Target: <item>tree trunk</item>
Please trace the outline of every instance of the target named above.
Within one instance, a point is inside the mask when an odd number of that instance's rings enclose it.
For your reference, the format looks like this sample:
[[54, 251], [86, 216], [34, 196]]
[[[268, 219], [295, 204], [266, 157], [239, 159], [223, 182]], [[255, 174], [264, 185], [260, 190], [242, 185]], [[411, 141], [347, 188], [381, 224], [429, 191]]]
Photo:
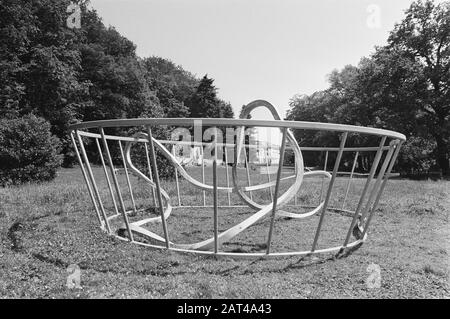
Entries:
[[436, 155], [437, 163], [441, 170], [443, 175], [446, 176], [450, 175], [449, 159], [448, 154], [448, 146], [446, 142], [442, 137], [443, 136], [435, 136], [436, 141], [437, 145], [436, 150]]

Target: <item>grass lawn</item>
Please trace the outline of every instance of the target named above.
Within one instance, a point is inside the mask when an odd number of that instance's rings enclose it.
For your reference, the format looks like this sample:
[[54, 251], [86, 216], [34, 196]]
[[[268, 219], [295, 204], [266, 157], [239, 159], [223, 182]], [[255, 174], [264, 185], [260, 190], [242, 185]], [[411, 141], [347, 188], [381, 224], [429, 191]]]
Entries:
[[[128, 243], [107, 235], [100, 230], [79, 168], [61, 170], [53, 182], [0, 189], [0, 297], [9, 298], [228, 298], [449, 298], [450, 234], [449, 220], [450, 206], [450, 182], [395, 180], [389, 181], [372, 222], [367, 242], [349, 256], [337, 259], [324, 256], [316, 260], [295, 258], [234, 260], [155, 250]], [[212, 209], [176, 208], [168, 221], [170, 234], [175, 242], [194, 242], [212, 236]], [[290, 220], [280, 217], [275, 220], [273, 251], [310, 249], [319, 216], [314, 216], [306, 220]], [[269, 222], [267, 217], [223, 246], [226, 251], [259, 251], [266, 238]], [[328, 212], [319, 241], [319, 248], [340, 244], [345, 237], [350, 218]], [[219, 209], [220, 221], [219, 228], [223, 230], [253, 213], [249, 208]], [[321, 179], [304, 179], [298, 198], [299, 203], [314, 203], [321, 186]], [[150, 191], [141, 181], [131, 178], [138, 208], [149, 206]], [[181, 181], [182, 204], [202, 204], [202, 192]], [[67, 268], [70, 264], [77, 264], [81, 269], [81, 289], [66, 288]], [[381, 288], [368, 288], [366, 284], [367, 268], [373, 262], [381, 267]], [[356, 179], [352, 185], [348, 201], [351, 208], [355, 206], [364, 181]], [[338, 177], [335, 195], [330, 203], [337, 205], [345, 192], [346, 180]], [[163, 182], [163, 188], [171, 195], [172, 203], [176, 203], [175, 182]], [[260, 202], [269, 201], [268, 190], [252, 195]], [[101, 197], [108, 198], [107, 188], [100, 185]], [[225, 185], [225, 172], [221, 167], [220, 185]], [[95, 167], [94, 173], [98, 179], [102, 178], [102, 170]], [[218, 198], [223, 205], [228, 201], [225, 193]], [[191, 173], [200, 180], [200, 169], [196, 168]], [[125, 195], [126, 183], [122, 174], [120, 182]], [[210, 171], [207, 167], [206, 180], [211, 181]], [[232, 203], [239, 203], [238, 198], [233, 194]], [[130, 197], [125, 196], [125, 202], [130, 207]], [[213, 197], [207, 194], [207, 203], [211, 203]], [[105, 206], [110, 212], [113, 206]], [[163, 233], [155, 227], [155, 232]]]

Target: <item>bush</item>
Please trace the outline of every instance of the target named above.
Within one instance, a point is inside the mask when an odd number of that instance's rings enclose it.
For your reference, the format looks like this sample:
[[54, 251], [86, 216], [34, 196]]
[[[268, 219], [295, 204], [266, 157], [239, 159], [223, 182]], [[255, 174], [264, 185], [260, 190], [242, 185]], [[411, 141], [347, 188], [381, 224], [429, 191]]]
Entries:
[[403, 145], [400, 151], [398, 162], [398, 169], [403, 175], [414, 174], [419, 174], [427, 172], [431, 169], [436, 166], [436, 162], [432, 156], [433, 151], [436, 147], [436, 143], [431, 138], [425, 138], [418, 136], [412, 136], [407, 138], [407, 141]]
[[39, 182], [52, 180], [56, 176], [56, 172], [61, 163], [62, 159], [59, 154], [60, 146], [60, 140], [50, 133], [50, 124], [43, 119], [32, 115], [28, 115], [21, 118], [0, 120], [0, 185], [15, 185], [30, 182]]

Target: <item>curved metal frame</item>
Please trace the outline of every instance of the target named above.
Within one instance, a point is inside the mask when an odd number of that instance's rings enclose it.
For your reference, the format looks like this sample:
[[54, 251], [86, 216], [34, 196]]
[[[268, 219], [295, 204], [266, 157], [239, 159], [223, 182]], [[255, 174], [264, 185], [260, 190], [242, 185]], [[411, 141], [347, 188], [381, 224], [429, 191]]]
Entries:
[[[118, 238], [149, 247], [204, 254], [247, 257], [290, 256], [305, 255], [332, 252], [340, 252], [359, 245], [366, 240], [368, 227], [399, 152], [401, 144], [405, 141], [405, 136], [399, 133], [380, 129], [325, 123], [283, 121], [273, 105], [263, 100], [256, 100], [244, 107], [240, 120], [228, 119], [131, 119], [97, 121], [75, 124], [70, 127], [72, 140], [93, 205], [102, 229], [113, 235], [110, 223], [112, 219], [122, 216], [124, 225], [117, 230], [128, 234], [127, 238], [115, 234]], [[235, 159], [231, 174], [233, 186], [229, 183], [228, 164], [226, 163], [227, 187], [218, 186], [217, 175], [217, 157], [213, 161], [213, 185], [205, 184], [202, 153], [202, 183], [192, 177], [177, 160], [174, 153], [169, 151], [163, 144], [183, 144], [183, 142], [167, 141], [159, 141], [152, 137], [152, 127], [161, 125], [180, 126], [194, 126], [199, 121], [206, 126], [230, 126], [237, 127], [237, 142], [233, 144], [215, 143], [214, 147], [235, 147]], [[177, 171], [188, 182], [203, 192], [203, 204], [198, 207], [207, 207], [205, 197], [206, 191], [213, 193], [214, 229], [214, 237], [192, 244], [182, 244], [171, 242], [166, 222], [174, 208], [187, 207], [182, 205]], [[238, 160], [245, 151], [244, 138], [245, 126], [279, 128], [282, 134], [282, 140], [276, 180], [272, 181], [268, 172], [268, 182], [252, 186], [246, 162], [248, 186], [238, 186], [237, 169]], [[321, 212], [311, 249], [306, 251], [278, 252], [270, 252], [275, 215], [298, 219], [310, 217]], [[270, 217], [270, 225], [265, 253], [237, 253], [221, 251], [220, 246], [259, 221], [264, 217]], [[317, 245], [327, 211], [339, 212], [352, 217], [344, 243], [340, 246], [317, 250]], [[230, 194], [236, 193], [247, 207], [256, 211], [249, 217], [219, 234], [218, 227], [218, 191], [228, 193], [228, 207], [239, 207], [231, 205]], [[356, 163], [359, 154], [365, 151], [377, 151], [355, 212], [344, 209]], [[135, 222], [129, 222], [129, 215], [137, 212], [131, 183], [129, 177], [129, 171], [151, 186], [153, 202], [159, 210], [160, 216], [142, 219]], [[107, 216], [83, 142], [82, 137], [94, 139], [100, 156], [115, 214], [111, 216]], [[319, 203], [303, 213], [291, 213], [280, 209], [294, 200], [297, 208], [297, 194], [304, 178], [322, 175], [322, 187], [320, 193]], [[336, 131], [341, 133], [339, 147], [299, 147], [291, 129]], [[328, 207], [342, 156], [345, 151], [356, 152], [341, 208]], [[178, 206], [172, 207], [169, 194], [161, 188], [156, 159], [156, 149], [173, 164], [176, 174]], [[122, 161], [132, 205], [131, 211], [126, 209], [109, 149], [108, 141], [117, 141], [119, 145]], [[357, 133], [381, 136], [379, 147], [345, 148], [348, 133]], [[305, 171], [302, 151], [325, 151], [325, 170]], [[149, 177], [141, 172], [133, 163], [131, 156], [131, 149], [134, 143], [144, 143], [145, 147]], [[145, 126], [145, 132], [138, 132], [132, 137], [124, 137], [105, 135], [104, 127]], [[282, 177], [283, 159], [286, 148], [294, 151], [295, 165], [294, 175]], [[275, 120], [247, 120], [247, 116], [257, 107], [264, 107], [270, 111]], [[268, 204], [257, 203], [252, 196], [252, 191], [268, 189], [272, 202]], [[162, 223], [164, 238], [142, 226], [151, 223]], [[338, 152], [332, 173], [326, 170], [329, 152]], [[292, 179], [293, 183], [282, 195], [278, 195], [281, 182]], [[159, 244], [150, 244], [134, 239], [136, 233]], [[111, 184], [103, 153], [105, 152], [116, 195]], [[329, 179], [328, 188], [323, 199], [323, 178]], [[379, 167], [378, 174], [374, 185], [369, 193], [369, 187]], [[83, 131], [88, 129], [99, 129], [99, 134]], [[386, 150], [386, 154], [380, 169], [378, 164]], [[353, 233], [355, 240], [350, 243], [350, 237]], [[384, 145], [389, 137], [390, 145]], [[102, 141], [103, 151], [98, 141]], [[227, 150], [225, 156], [227, 162]], [[205, 145], [201, 142], [196, 144]]]

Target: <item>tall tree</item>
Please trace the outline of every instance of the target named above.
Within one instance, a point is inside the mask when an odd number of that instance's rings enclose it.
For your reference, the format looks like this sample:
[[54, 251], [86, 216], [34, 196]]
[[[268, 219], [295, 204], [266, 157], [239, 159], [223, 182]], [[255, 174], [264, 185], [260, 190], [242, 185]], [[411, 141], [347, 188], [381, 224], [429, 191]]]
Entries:
[[198, 85], [195, 92], [192, 96], [189, 101], [189, 105], [191, 112], [191, 117], [208, 118], [232, 118], [234, 115], [232, 108], [230, 104], [222, 101], [217, 97], [217, 90], [213, 84], [214, 80], [210, 78], [208, 78], [206, 74], [201, 80]]
[[[438, 164], [445, 174], [450, 174], [449, 162], [450, 146], [450, 20], [450, 2], [444, 2], [437, 4], [432, 1], [415, 1], [406, 12], [406, 16], [401, 23], [395, 26], [388, 39], [388, 49], [402, 51], [406, 59], [415, 64], [419, 75], [417, 80], [425, 80], [427, 89], [420, 96], [420, 108], [418, 109], [421, 123], [427, 127], [431, 136], [435, 139], [436, 145], [435, 153]], [[423, 75], [423, 79], [419, 78]]]
[[150, 57], [143, 60], [146, 71], [147, 82], [151, 90], [155, 92], [163, 109], [165, 116], [170, 118], [185, 117], [189, 117], [190, 111], [187, 105], [189, 99], [195, 91], [195, 87], [197, 86], [199, 81], [190, 73], [186, 71], [181, 67], [166, 59], [158, 57]]
[[[377, 127], [399, 131], [407, 135], [407, 140], [400, 154], [399, 165], [402, 170], [440, 168], [444, 174], [449, 175], [450, 133], [450, 74], [449, 70], [450, 60], [450, 2], [435, 4], [431, 1], [415, 1], [406, 12], [405, 18], [398, 24], [390, 34], [387, 45], [380, 47], [368, 58], [363, 58], [357, 67], [348, 65], [340, 71], [334, 70], [329, 77], [330, 87], [326, 90], [307, 96], [295, 96], [291, 102], [291, 109], [288, 115], [289, 119], [329, 122]], [[297, 137], [302, 142], [323, 144], [327, 142], [327, 134], [311, 133]], [[356, 145], [370, 144], [374, 142], [361, 135], [351, 135], [347, 141]]]
[[[82, 121], [137, 117], [190, 117], [192, 104], [205, 117], [233, 117], [231, 106], [217, 98], [211, 79], [206, 78], [203, 84], [199, 86], [200, 81], [190, 73], [166, 59], [153, 57], [142, 60], [136, 56], [134, 43], [122, 35], [112, 27], [105, 27], [97, 12], [88, 8], [88, 0], [0, 0], [0, 117], [12, 119], [31, 113], [45, 118], [51, 125], [51, 130], [62, 142], [62, 148], [66, 165], [71, 164], [75, 158], [67, 131], [69, 124], [75, 121]], [[79, 4], [81, 9], [81, 21], [80, 28], [69, 28], [66, 21], [69, 16], [67, 9], [72, 2]], [[189, 104], [192, 99], [197, 102]]]
[[33, 113], [46, 119], [51, 123], [52, 133], [57, 135], [63, 142], [63, 152], [68, 152], [70, 148], [67, 133], [67, 128], [70, 121], [80, 116], [80, 111], [89, 101], [88, 91], [89, 81], [79, 81], [79, 75], [81, 71], [81, 60], [78, 44], [82, 37], [82, 32], [78, 30], [72, 30], [66, 27], [66, 9], [70, 2], [51, 0], [31, 1], [5, 0], [0, 3], [0, 73], [2, 77], [0, 84], [0, 116], [10, 118], [19, 117], [29, 113]]

